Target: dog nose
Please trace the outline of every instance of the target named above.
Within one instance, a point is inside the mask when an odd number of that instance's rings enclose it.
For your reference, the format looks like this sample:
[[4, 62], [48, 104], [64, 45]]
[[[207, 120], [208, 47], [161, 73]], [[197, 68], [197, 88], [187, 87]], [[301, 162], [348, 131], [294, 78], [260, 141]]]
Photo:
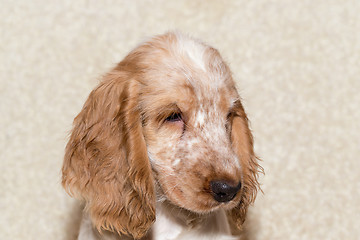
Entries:
[[210, 186], [212, 193], [214, 199], [219, 202], [228, 202], [232, 200], [236, 195], [241, 188], [241, 182], [239, 182], [237, 186], [232, 185], [225, 181], [218, 180], [220, 181], [212, 181], [210, 182]]

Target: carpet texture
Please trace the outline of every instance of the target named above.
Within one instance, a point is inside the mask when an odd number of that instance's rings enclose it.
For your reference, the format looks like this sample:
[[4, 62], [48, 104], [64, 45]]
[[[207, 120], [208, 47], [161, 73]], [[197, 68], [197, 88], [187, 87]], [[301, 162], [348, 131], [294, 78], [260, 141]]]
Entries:
[[0, 41], [0, 159], [1, 163], [0, 186], [0, 239], [75, 240], [81, 209], [77, 202], [66, 195], [60, 185], [60, 172], [66, 141], [73, 119], [80, 110], [87, 96], [102, 75], [118, 62], [144, 38], [176, 29], [201, 39], [219, 49], [233, 71], [253, 129], [257, 154], [261, 157], [267, 175], [261, 177], [263, 191], [250, 211], [246, 226], [246, 238], [256, 240], [281, 239], [335, 239], [358, 240], [360, 235], [360, 16], [360, 1], [328, 0], [280, 1], [266, 0], [253, 1], [241, 0], [217, 1], [156, 1], [93, 1], [1, 0]]

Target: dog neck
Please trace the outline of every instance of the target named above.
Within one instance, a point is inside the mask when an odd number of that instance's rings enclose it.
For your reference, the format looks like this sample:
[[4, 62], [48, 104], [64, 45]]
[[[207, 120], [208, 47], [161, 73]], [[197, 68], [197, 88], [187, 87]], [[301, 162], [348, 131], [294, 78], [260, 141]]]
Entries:
[[201, 239], [236, 239], [231, 236], [230, 228], [225, 211], [221, 209], [207, 214], [197, 214], [174, 205], [168, 201], [164, 201], [157, 204], [156, 213], [157, 218], [151, 230], [152, 240], [159, 240], [166, 239], [170, 240]]
[[[166, 200], [157, 203], [156, 210], [156, 221], [146, 236], [140, 240], [186, 240], [190, 239], [197, 240], [231, 240], [238, 239], [231, 235], [229, 225], [225, 211], [221, 209], [207, 214], [197, 214], [174, 205]], [[85, 213], [81, 225], [78, 240], [134, 240], [126, 236], [120, 236], [110, 232], [104, 231], [101, 235], [93, 228], [89, 215]]]

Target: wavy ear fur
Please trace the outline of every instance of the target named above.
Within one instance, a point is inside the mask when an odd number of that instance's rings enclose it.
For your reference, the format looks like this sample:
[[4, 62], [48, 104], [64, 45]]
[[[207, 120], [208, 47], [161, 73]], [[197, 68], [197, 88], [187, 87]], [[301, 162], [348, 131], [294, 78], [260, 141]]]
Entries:
[[248, 124], [248, 120], [243, 107], [240, 101], [236, 101], [234, 111], [235, 113], [232, 119], [231, 135], [232, 145], [235, 152], [238, 156], [240, 160], [243, 171], [243, 178], [242, 197], [238, 206], [228, 212], [228, 215], [231, 225], [235, 227], [240, 230], [243, 223], [247, 212], [248, 206], [254, 202], [256, 197], [257, 191], [260, 188], [258, 180], [258, 174], [263, 171], [262, 167], [258, 163], [258, 159], [254, 153], [253, 146], [253, 138], [250, 130]]
[[138, 105], [139, 83], [122, 71], [116, 70], [105, 76], [103, 81], [96, 89], [92, 91], [81, 111], [74, 121], [73, 128], [66, 150], [62, 172], [62, 184], [69, 193], [85, 200], [87, 208], [94, 224], [99, 231], [107, 230], [132, 236], [137, 239], [143, 236], [155, 220], [155, 201], [154, 184], [151, 167], [148, 159], [145, 141], [142, 132], [142, 127], [140, 117], [141, 113]]

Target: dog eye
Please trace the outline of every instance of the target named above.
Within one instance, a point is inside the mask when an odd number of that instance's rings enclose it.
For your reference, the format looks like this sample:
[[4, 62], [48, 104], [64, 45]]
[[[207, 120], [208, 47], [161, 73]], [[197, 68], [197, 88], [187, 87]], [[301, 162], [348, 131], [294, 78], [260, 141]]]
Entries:
[[175, 112], [173, 113], [164, 120], [168, 122], [173, 122], [182, 121], [182, 117], [181, 113], [177, 112]]

